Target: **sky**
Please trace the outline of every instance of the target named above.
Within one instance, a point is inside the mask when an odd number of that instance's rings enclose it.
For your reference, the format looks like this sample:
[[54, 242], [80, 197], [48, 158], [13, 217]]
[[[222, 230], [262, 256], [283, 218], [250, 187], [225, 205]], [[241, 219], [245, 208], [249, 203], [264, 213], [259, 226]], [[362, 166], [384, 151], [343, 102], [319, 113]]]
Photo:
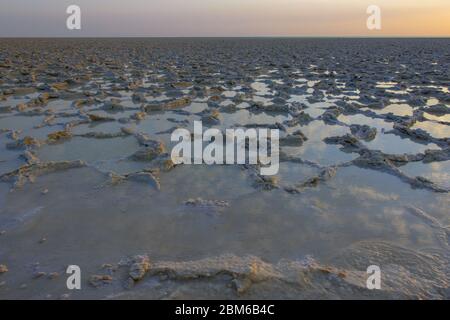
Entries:
[[[246, 36], [445, 36], [450, 37], [450, 0], [0, 0], [0, 37], [112, 37], [119, 36], [152, 37], [229, 36], [233, 37]], [[66, 26], [66, 8], [73, 3], [81, 8], [81, 30], [68, 30]], [[368, 30], [366, 23], [369, 16], [366, 12], [368, 5], [378, 5], [381, 10], [381, 30]]]

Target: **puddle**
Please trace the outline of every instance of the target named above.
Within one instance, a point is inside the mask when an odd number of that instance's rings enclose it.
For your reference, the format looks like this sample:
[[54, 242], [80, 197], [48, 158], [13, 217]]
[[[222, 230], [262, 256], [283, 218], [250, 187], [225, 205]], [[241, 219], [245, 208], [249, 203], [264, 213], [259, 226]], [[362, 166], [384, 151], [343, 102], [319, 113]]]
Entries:
[[402, 171], [411, 176], [422, 176], [438, 184], [447, 188], [450, 188], [450, 161], [444, 161], [442, 162], [425, 163], [421, 162], [412, 162], [405, 165], [400, 168]]
[[320, 171], [319, 169], [304, 164], [284, 162], [280, 162], [279, 172], [277, 177], [282, 185], [294, 185], [305, 181], [318, 175]]
[[261, 125], [266, 124], [281, 123], [284, 121], [289, 119], [289, 116], [281, 115], [273, 115], [265, 112], [255, 113], [250, 112], [247, 110], [242, 109], [235, 112], [231, 114], [223, 114], [223, 123], [218, 126], [225, 128], [231, 128], [235, 126], [243, 126], [249, 124], [254, 124]]
[[367, 147], [374, 150], [380, 150], [385, 153], [392, 154], [400, 154], [407, 153], [414, 154], [423, 152], [428, 149], [440, 150], [439, 146], [433, 143], [424, 144], [420, 144], [412, 141], [410, 139], [401, 137], [393, 134], [386, 134], [378, 132], [376, 138], [369, 142], [363, 142]]
[[450, 125], [445, 125], [429, 121], [424, 121], [420, 122], [416, 122], [412, 128], [413, 129], [421, 129], [426, 131], [427, 132], [432, 136], [436, 138], [446, 138], [450, 137]]
[[45, 145], [40, 148], [37, 153], [38, 158], [44, 161], [82, 160], [90, 163], [102, 160], [119, 159], [131, 155], [139, 149], [137, 139], [131, 136], [130, 137], [106, 139], [101, 139], [101, 145], [97, 139], [77, 137], [63, 143], [59, 144]]
[[397, 116], [412, 116], [413, 114], [413, 108], [407, 104], [392, 104], [388, 106], [387, 106], [380, 110], [376, 109], [369, 109], [378, 114], [386, 114], [391, 113]]
[[332, 145], [327, 144], [323, 142], [315, 142], [307, 141], [300, 147], [282, 147], [281, 150], [290, 156], [299, 157], [304, 160], [312, 161], [321, 165], [327, 166], [339, 164], [347, 162], [357, 158], [359, 154], [353, 153], [346, 153], [341, 151], [338, 146]]
[[45, 118], [44, 116], [9, 116], [5, 117], [0, 117], [0, 129], [13, 129], [18, 130], [16, 129], [28, 130], [32, 129], [36, 126], [40, 125]]
[[430, 114], [425, 112], [424, 115], [426, 119], [439, 121], [443, 121], [449, 123], [450, 123], [450, 114], [445, 115], [441, 116], [438, 116]]
[[351, 125], [353, 124], [366, 125], [377, 128], [377, 133], [379, 133], [383, 130], [388, 131], [393, 129], [393, 123], [391, 123], [387, 122], [382, 119], [375, 118], [371, 118], [360, 114], [355, 114], [357, 115], [340, 115], [338, 118], [339, 121], [341, 121], [346, 124]]

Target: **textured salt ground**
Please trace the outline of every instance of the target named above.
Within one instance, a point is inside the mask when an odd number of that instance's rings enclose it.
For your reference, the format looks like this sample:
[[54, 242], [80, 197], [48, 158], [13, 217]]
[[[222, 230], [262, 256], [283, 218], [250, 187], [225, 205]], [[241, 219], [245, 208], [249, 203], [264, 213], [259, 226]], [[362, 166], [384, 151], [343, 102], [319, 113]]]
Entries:
[[[448, 253], [449, 200], [447, 177], [448, 147], [448, 70], [448, 40], [244, 40], [130, 40], [120, 43], [115, 40], [77, 40], [76, 46], [63, 40], [9, 40], [1, 40], [0, 125], [1, 159], [0, 208], [0, 264], [6, 264], [9, 271], [0, 275], [0, 297], [5, 298], [396, 298], [449, 298]], [[306, 139], [295, 139], [282, 148], [283, 156], [279, 174], [270, 180], [260, 176], [255, 166], [173, 166], [150, 139], [160, 139], [170, 151], [170, 132], [176, 127], [192, 128], [194, 119], [218, 128], [266, 125], [280, 127], [282, 140], [300, 130]], [[69, 294], [65, 287], [64, 266], [74, 263], [83, 267], [83, 291]], [[383, 290], [373, 293], [364, 288], [367, 265], [379, 262], [385, 275]], [[377, 130], [374, 138], [348, 136], [352, 125], [366, 125]], [[47, 68], [24, 64], [31, 49], [39, 48], [40, 55], [32, 57]], [[67, 162], [32, 164], [52, 160], [85, 160], [85, 163]], [[144, 148], [145, 162], [130, 155]], [[129, 281], [138, 271], [140, 281]], [[321, 59], [332, 51], [334, 59]]]

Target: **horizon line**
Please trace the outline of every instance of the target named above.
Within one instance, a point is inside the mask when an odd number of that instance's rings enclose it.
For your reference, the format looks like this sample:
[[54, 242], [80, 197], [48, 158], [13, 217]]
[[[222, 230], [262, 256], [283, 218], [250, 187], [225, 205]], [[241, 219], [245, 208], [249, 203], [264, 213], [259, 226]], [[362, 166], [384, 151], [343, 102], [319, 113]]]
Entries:
[[355, 38], [362, 39], [360, 38], [371, 39], [422, 39], [449, 39], [450, 35], [434, 35], [436, 36], [428, 35], [379, 35], [375, 36], [359, 35], [310, 35], [294, 36], [272, 35], [248, 35], [244, 36], [0, 36], [0, 39], [114, 39], [118, 38], [143, 39], [163, 39], [176, 38], [195, 39], [220, 38], [224, 39], [266, 38], [332, 38], [336, 39], [345, 38], [350, 39]]

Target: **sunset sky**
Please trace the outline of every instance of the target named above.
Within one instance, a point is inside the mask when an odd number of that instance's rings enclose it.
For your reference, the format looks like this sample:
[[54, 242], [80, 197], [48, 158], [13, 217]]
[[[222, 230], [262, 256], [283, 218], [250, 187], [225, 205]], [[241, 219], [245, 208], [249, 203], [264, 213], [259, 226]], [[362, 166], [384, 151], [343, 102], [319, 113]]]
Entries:
[[[33, 36], [211, 36], [450, 36], [450, 0], [125, 0], [0, 0], [0, 37]], [[80, 5], [82, 14], [82, 30], [70, 31], [66, 29], [66, 8], [72, 4]], [[382, 11], [382, 29], [378, 31], [369, 31], [366, 27], [367, 14], [366, 10], [369, 5], [379, 5]]]

